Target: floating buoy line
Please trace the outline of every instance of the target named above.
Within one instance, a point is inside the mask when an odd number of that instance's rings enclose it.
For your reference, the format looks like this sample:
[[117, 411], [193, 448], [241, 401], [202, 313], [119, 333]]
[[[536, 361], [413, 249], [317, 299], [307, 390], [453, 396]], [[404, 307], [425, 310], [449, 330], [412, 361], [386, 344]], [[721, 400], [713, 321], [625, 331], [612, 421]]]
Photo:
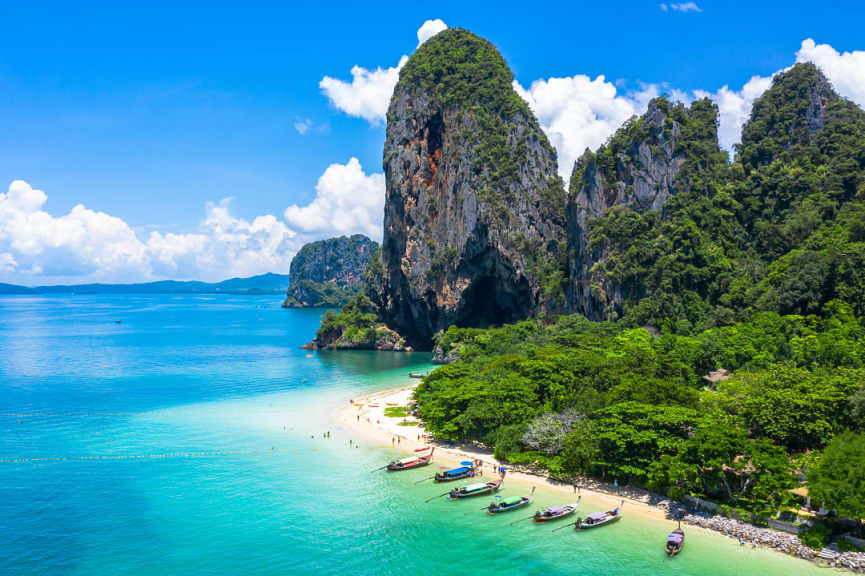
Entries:
[[[226, 414], [226, 412], [201, 410], [203, 411], [182, 411], [169, 409], [167, 410], [160, 410], [129, 412], [34, 412], [0, 413], [0, 417], [19, 418], [58, 417], [121, 417], [146, 415], [167, 414], [185, 415], [188, 414]], [[282, 414], [295, 412], [295, 410], [242, 410], [237, 412], [252, 414]]]
[[21, 463], [40, 463], [82, 461], [117, 460], [141, 460], [191, 458], [250, 455], [268, 455], [285, 454], [293, 452], [318, 452], [320, 449], [296, 450], [273, 450], [214, 451], [194, 452], [177, 452], [157, 454], [117, 455], [103, 455], [56, 457], [12, 458], [0, 458], [0, 464]]

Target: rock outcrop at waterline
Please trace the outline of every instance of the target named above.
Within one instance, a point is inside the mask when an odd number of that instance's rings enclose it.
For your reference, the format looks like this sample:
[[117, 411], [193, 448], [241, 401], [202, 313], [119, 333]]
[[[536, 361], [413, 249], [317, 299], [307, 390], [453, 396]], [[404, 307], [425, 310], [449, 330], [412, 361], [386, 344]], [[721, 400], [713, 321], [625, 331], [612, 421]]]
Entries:
[[305, 244], [294, 257], [290, 265], [290, 284], [282, 307], [341, 307], [357, 295], [363, 288], [363, 273], [379, 249], [378, 243], [361, 234], [356, 234], [349, 237], [342, 236]]
[[543, 309], [564, 310], [565, 225], [563, 184], [557, 175], [556, 154], [527, 105], [512, 88], [513, 75], [496, 49], [488, 42], [464, 30], [450, 28], [424, 43], [404, 66], [390, 103], [383, 163], [386, 179], [386, 196], [380, 289], [372, 295], [386, 324], [401, 333], [413, 345], [429, 349], [434, 333], [451, 325], [479, 326], [523, 320]]
[[361, 293], [343, 307], [338, 314], [330, 310], [324, 315], [321, 325], [313, 341], [301, 347], [309, 350], [324, 349], [329, 350], [352, 349], [368, 350], [411, 351], [412, 349], [399, 334], [381, 323], [372, 303], [366, 294]]

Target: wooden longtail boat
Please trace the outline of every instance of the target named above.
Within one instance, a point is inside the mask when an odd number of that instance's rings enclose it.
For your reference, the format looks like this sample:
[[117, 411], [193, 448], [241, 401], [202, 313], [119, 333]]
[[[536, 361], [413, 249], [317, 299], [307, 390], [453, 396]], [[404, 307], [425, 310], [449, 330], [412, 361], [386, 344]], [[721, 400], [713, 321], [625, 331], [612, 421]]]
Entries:
[[596, 528], [605, 525], [613, 523], [619, 520], [621, 516], [621, 512], [624, 500], [619, 507], [607, 512], [598, 512], [589, 514], [584, 518], [579, 518], [575, 525], [575, 530], [586, 530]]
[[495, 501], [491, 502], [487, 510], [487, 514], [498, 514], [519, 508], [528, 504], [533, 500], [534, 486], [531, 493], [529, 496], [516, 496], [505, 498], [497, 502]]
[[578, 501], [567, 505], [550, 507], [543, 511], [538, 511], [532, 519], [534, 523], [545, 523], [563, 518], [575, 512], [579, 504], [580, 499], [578, 497]]
[[414, 378], [419, 378], [417, 379], [423, 378], [427, 376], [427, 373], [417, 373], [411, 372], [410, 374], [409, 372], [409, 377]]
[[428, 455], [422, 456], [413, 456], [401, 459], [401, 460], [391, 462], [387, 467], [387, 471], [397, 471], [411, 469], [425, 466], [430, 463], [433, 456], [434, 448]]
[[485, 483], [477, 483], [453, 489], [448, 497], [451, 500], [466, 498], [486, 494], [493, 493], [499, 490], [505, 478], [501, 478], [501, 479]]
[[474, 464], [469, 462], [458, 468], [452, 469], [441, 473], [437, 473], [434, 477], [434, 482], [445, 482], [458, 480], [475, 476], [476, 468]]
[[684, 545], [684, 531], [677, 527], [668, 537], [666, 543], [666, 555], [671, 558], [674, 557], [680, 553]]

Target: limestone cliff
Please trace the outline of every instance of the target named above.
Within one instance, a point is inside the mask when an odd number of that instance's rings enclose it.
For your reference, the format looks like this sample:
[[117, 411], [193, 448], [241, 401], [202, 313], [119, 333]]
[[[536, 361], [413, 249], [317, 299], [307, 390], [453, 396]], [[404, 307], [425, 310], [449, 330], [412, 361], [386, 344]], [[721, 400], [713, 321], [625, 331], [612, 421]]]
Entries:
[[[587, 150], [575, 164], [571, 179], [567, 205], [568, 252], [570, 280], [568, 294], [571, 311], [580, 313], [595, 321], [621, 315], [624, 300], [629, 297], [628, 288], [611, 280], [598, 265], [606, 256], [605, 248], [591, 241], [592, 222], [614, 208], [630, 209], [638, 212], [657, 211], [662, 212], [667, 199], [690, 186], [687, 176], [702, 169], [700, 158], [691, 161], [691, 170], [684, 170], [689, 158], [702, 156], [717, 157], [716, 107], [706, 100], [695, 102], [690, 109], [681, 104], [673, 105], [663, 97], [650, 101], [646, 114], [625, 123], [604, 147], [595, 152]], [[701, 154], [688, 154], [696, 149]]]
[[383, 162], [386, 179], [386, 196], [380, 289], [373, 295], [384, 321], [417, 347], [430, 348], [434, 333], [451, 325], [478, 326], [518, 321], [543, 310], [564, 310], [565, 248], [564, 186], [557, 175], [556, 154], [526, 104], [512, 88], [513, 75], [497, 50], [488, 42], [464, 30], [452, 29], [440, 33], [421, 45], [402, 70], [389, 107]]
[[305, 244], [292, 260], [290, 267], [290, 284], [282, 307], [342, 307], [361, 291], [363, 284], [363, 273], [367, 266], [379, 249], [378, 243], [359, 233], [348, 237], [342, 236]]

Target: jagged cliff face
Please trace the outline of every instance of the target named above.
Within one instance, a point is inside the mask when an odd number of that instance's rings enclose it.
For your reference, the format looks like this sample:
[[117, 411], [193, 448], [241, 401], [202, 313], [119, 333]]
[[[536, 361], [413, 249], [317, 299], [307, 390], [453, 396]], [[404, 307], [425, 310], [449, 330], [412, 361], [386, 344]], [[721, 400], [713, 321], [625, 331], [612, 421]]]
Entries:
[[674, 106], [663, 97], [650, 101], [647, 112], [641, 117], [633, 119], [620, 128], [608, 144], [594, 153], [588, 150], [575, 164], [571, 179], [567, 205], [568, 264], [570, 278], [568, 296], [571, 310], [597, 321], [621, 314], [624, 300], [629, 296], [625, 287], [618, 285], [596, 269], [596, 265], [607, 257], [603, 247], [593, 246], [590, 241], [592, 220], [602, 217], [612, 208], [625, 208], [639, 212], [662, 211], [669, 198], [688, 186], [687, 179], [680, 174], [688, 159], [683, 141], [697, 139], [717, 150], [717, 133], [713, 130], [696, 132], [688, 129], [692, 114], [715, 114], [714, 108], [703, 101], [695, 111], [678, 104]]
[[349, 237], [342, 236], [305, 244], [292, 260], [290, 267], [290, 284], [283, 307], [317, 307], [326, 306], [339, 307], [346, 303], [361, 290], [364, 270], [373, 258], [379, 248], [378, 243], [361, 234], [356, 234]]
[[453, 29], [440, 33], [420, 47], [404, 67], [390, 103], [383, 163], [386, 179], [386, 195], [381, 287], [376, 296], [383, 319], [413, 344], [428, 349], [434, 333], [451, 325], [476, 326], [514, 322], [546, 308], [564, 308], [563, 290], [556, 278], [564, 248], [564, 188], [556, 174], [556, 155], [527, 106], [511, 87], [512, 74], [494, 46], [464, 30]]

